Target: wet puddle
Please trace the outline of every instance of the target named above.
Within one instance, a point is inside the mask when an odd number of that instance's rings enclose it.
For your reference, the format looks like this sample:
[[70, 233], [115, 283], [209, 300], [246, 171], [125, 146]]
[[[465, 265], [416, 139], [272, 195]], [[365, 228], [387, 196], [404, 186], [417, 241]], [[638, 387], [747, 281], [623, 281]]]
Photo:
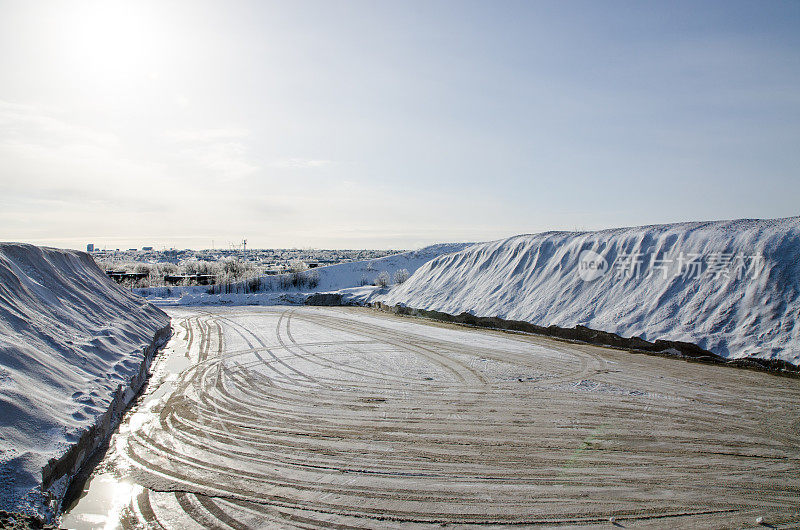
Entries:
[[[109, 529], [118, 528], [122, 511], [138, 495], [143, 491], [143, 487], [106, 470], [108, 466], [103, 465], [114, 450], [112, 446], [96, 470], [87, 479], [80, 494], [64, 511], [60, 524], [61, 528], [80, 530]], [[168, 345], [156, 359], [151, 367], [152, 375], [145, 394], [135, 406], [128, 411], [125, 418], [112, 437], [113, 445], [115, 438], [140, 428], [152, 413], [153, 406], [174, 391], [179, 374], [191, 366], [192, 362], [183, 348], [175, 347], [182, 340], [175, 326], [176, 333]]]
[[115, 528], [119, 525], [121, 511], [141, 491], [142, 487], [124, 480], [119, 480], [113, 473], [100, 473], [91, 475], [84, 485], [84, 490], [80, 497], [67, 511], [63, 517], [60, 526], [68, 529], [85, 530], [103, 528]]

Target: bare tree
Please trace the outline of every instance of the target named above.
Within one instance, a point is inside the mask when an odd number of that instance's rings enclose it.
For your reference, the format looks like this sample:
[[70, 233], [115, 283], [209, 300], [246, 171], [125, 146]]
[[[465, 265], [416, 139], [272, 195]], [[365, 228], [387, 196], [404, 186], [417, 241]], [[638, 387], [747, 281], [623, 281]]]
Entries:
[[376, 278], [375, 285], [381, 287], [387, 287], [391, 280], [388, 271], [381, 271]]
[[408, 269], [400, 269], [395, 272], [394, 276], [394, 280], [396, 284], [400, 284], [404, 283], [408, 279], [410, 275]]
[[316, 271], [312, 271], [304, 273], [305, 279], [307, 283], [310, 288], [316, 288], [319, 284], [319, 273]]

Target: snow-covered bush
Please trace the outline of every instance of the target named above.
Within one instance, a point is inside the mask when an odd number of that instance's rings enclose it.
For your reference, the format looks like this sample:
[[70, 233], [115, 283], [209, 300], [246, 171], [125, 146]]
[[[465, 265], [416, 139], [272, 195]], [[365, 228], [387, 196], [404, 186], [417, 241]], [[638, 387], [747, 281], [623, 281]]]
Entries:
[[381, 271], [377, 276], [375, 280], [375, 285], [381, 287], [387, 287], [390, 283], [391, 279], [389, 273], [386, 271]]
[[[160, 287], [165, 285], [164, 276], [175, 276], [214, 275], [218, 284], [234, 283], [242, 281], [249, 281], [259, 277], [263, 272], [262, 268], [257, 264], [236, 259], [225, 259], [213, 262], [198, 260], [185, 261], [178, 264], [164, 262], [156, 263], [150, 263], [116, 260], [112, 258], [95, 260], [97, 264], [105, 271], [122, 271], [148, 274], [146, 278], [135, 280], [126, 280], [121, 283], [127, 287]], [[192, 279], [180, 281], [181, 285], [195, 285], [196, 281]], [[294, 266], [300, 270], [299, 266]]]
[[300, 260], [291, 260], [289, 266], [290, 271], [293, 273], [299, 273], [304, 271], [308, 269], [308, 267], [306, 263]]
[[402, 284], [408, 279], [410, 275], [408, 269], [400, 269], [394, 272], [394, 280], [396, 284]]

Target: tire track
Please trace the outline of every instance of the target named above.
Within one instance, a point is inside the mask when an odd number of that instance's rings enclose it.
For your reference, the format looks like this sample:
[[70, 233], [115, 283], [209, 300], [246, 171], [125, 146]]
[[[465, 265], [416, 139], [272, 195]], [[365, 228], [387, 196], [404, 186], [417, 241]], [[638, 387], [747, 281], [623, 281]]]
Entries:
[[[445, 523], [459, 525], [536, 525], [597, 524], [613, 516], [641, 526], [659, 526], [672, 519], [703, 526], [737, 526], [757, 512], [791, 522], [800, 490], [800, 451], [793, 428], [800, 414], [800, 389], [795, 381], [756, 373], [724, 380], [711, 368], [649, 357], [622, 364], [624, 352], [501, 333], [450, 328], [440, 337], [427, 324], [393, 320], [360, 319], [358, 310], [261, 309], [204, 311], [183, 319], [187, 345], [197, 344], [197, 363], [182, 373], [175, 392], [153, 409], [151, 420], [116, 444], [111, 463], [147, 489], [131, 501], [123, 527], [244, 528], [270, 526], [320, 528], [431, 527]], [[748, 391], [759, 392], [759, 400], [736, 399]], [[627, 390], [627, 386], [650, 386], [650, 394]], [[686, 375], [713, 379], [713, 388]], [[472, 337], [493, 339], [473, 344]]]

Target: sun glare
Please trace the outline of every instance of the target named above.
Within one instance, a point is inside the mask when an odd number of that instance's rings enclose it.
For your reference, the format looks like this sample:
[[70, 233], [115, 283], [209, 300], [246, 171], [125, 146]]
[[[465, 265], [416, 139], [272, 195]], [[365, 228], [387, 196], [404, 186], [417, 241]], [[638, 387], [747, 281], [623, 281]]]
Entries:
[[158, 68], [159, 39], [156, 30], [156, 18], [148, 14], [143, 4], [136, 2], [99, 2], [70, 8], [61, 21], [63, 52], [66, 65], [85, 82], [102, 85], [116, 85], [136, 78], [153, 77]]

